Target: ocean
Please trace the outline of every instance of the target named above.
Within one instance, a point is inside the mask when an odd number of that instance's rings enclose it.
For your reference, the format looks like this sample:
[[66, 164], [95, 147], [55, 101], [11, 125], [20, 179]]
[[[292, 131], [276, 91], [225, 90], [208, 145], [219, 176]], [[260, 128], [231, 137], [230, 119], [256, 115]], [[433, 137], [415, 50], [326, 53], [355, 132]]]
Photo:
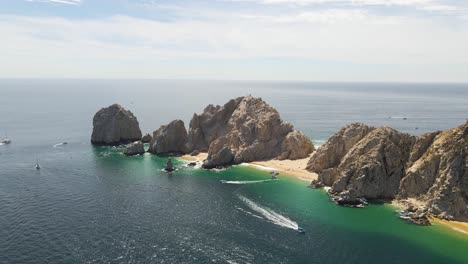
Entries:
[[[374, 204], [362, 209], [339, 207], [330, 202], [325, 191], [308, 188], [308, 182], [283, 175], [271, 182], [269, 173], [249, 166], [234, 166], [226, 170], [212, 171], [184, 167], [184, 161], [174, 160], [178, 170], [170, 175], [161, 171], [167, 158], [148, 154], [132, 157], [122, 156], [122, 148], [95, 147], [90, 144], [93, 114], [102, 107], [118, 102], [137, 116], [143, 133], [148, 133], [175, 119], [181, 119], [188, 125], [193, 113], [199, 113], [209, 104], [223, 104], [232, 98], [249, 94], [261, 97], [280, 112], [282, 117], [311, 138], [315, 145], [320, 145], [342, 126], [354, 122], [390, 126], [404, 132], [416, 135], [431, 131], [447, 129], [464, 123], [468, 118], [468, 84], [346, 83], [171, 80], [0, 80], [0, 139], [6, 132], [13, 143], [0, 146], [0, 263], [466, 263], [468, 259], [468, 235], [437, 225], [427, 227], [412, 225], [398, 219], [393, 206]], [[299, 226], [307, 230], [304, 235], [294, 230]], [[43, 168], [35, 171], [36, 158]]]

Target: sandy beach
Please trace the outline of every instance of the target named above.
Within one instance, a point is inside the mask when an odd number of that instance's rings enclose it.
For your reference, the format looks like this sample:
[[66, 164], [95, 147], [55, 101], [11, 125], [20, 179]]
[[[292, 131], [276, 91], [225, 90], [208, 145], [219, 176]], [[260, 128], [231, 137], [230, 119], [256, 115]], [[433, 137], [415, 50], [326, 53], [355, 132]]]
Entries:
[[249, 165], [259, 166], [275, 170], [281, 173], [279, 175], [292, 176], [298, 178], [302, 180], [310, 182], [318, 177], [317, 173], [308, 172], [305, 168], [309, 159], [309, 157], [297, 160], [279, 160], [275, 159], [266, 161], [259, 161], [248, 163], [246, 164]]
[[[446, 226], [454, 230], [468, 235], [468, 222], [455, 221], [451, 221], [438, 218], [437, 218], [433, 216], [429, 216], [429, 220], [430, 220], [432, 224], [438, 224]], [[407, 208], [408, 204], [408, 202], [412, 204], [413, 206], [418, 207], [424, 207], [425, 205], [424, 203], [413, 198], [409, 198], [406, 200], [401, 201], [397, 200], [393, 200], [391, 203], [392, 205], [402, 209]]]
[[[257, 161], [249, 163], [244, 163], [240, 165], [257, 167], [257, 168], [265, 170], [272, 170], [279, 171], [280, 175], [289, 176], [295, 177], [302, 180], [310, 182], [318, 177], [317, 173], [308, 172], [305, 168], [310, 157], [305, 158], [297, 160], [279, 160], [275, 159], [266, 161]], [[206, 153], [201, 153], [195, 156], [187, 155], [181, 156], [181, 159], [192, 162], [202, 161], [207, 158], [208, 154]]]
[[432, 223], [444, 225], [453, 229], [454, 230], [468, 235], [468, 223], [466, 222], [454, 221], [450, 221], [433, 217], [430, 217], [430, 219]]

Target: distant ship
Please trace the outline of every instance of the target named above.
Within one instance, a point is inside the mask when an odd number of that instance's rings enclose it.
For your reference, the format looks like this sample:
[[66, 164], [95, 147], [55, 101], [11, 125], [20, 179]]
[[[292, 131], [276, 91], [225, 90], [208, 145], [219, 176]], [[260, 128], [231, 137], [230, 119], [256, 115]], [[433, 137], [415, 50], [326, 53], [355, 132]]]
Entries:
[[38, 159], [36, 159], [36, 167], [35, 165], [36, 170], [40, 170], [41, 168], [41, 166], [39, 164]]
[[10, 138], [9, 140], [7, 135], [5, 132], [5, 137], [1, 143], [6, 144], [10, 144], [11, 142]]

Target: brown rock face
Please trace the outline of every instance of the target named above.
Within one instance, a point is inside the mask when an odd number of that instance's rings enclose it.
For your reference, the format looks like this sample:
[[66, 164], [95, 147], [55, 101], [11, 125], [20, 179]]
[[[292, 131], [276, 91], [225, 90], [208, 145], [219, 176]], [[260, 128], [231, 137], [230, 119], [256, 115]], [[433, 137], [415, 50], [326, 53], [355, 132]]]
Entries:
[[216, 168], [214, 167], [220, 166], [224, 166], [232, 164], [234, 157], [232, 150], [226, 147], [222, 149], [217, 153], [213, 154], [210, 154], [208, 158], [203, 162], [203, 167], [209, 169]]
[[157, 130], [153, 132], [153, 137], [150, 143], [150, 147], [148, 151], [155, 154], [174, 153], [186, 153], [187, 151], [186, 147], [187, 137], [187, 132], [185, 128], [183, 120], [175, 120], [167, 125], [163, 125]]
[[283, 160], [286, 159], [294, 160], [303, 158], [307, 156], [314, 151], [314, 147], [310, 139], [306, 135], [299, 131], [291, 131], [286, 137], [281, 146], [281, 153], [278, 158]]
[[220, 164], [215, 157], [219, 157], [219, 153], [225, 148], [230, 149], [233, 156], [230, 164], [275, 158], [291, 159], [306, 158], [313, 150], [313, 146], [311, 141], [303, 134], [294, 130], [291, 124], [282, 121], [278, 112], [261, 99], [249, 96], [245, 97], [241, 97], [231, 100], [223, 106], [217, 106], [209, 105], [201, 115], [194, 115], [190, 124], [187, 146], [189, 152], [195, 150], [204, 151], [208, 151], [209, 155], [206, 167], [214, 167], [228, 164]]
[[456, 128], [439, 133], [437, 135], [421, 157], [413, 163], [408, 165], [406, 172], [406, 177], [401, 181], [399, 198], [415, 198], [425, 202], [429, 213], [444, 218], [451, 219], [468, 220], [468, 161], [467, 157], [468, 151], [468, 122], [463, 125]]
[[137, 118], [129, 111], [117, 104], [114, 104], [106, 108], [103, 108], [96, 113], [93, 119], [93, 130], [91, 138], [92, 144], [97, 144], [112, 145], [140, 140], [142, 135]]
[[319, 173], [319, 180], [313, 184], [318, 186], [322, 185], [331, 186], [330, 193], [338, 197], [344, 196], [351, 191], [355, 197], [399, 199], [414, 198], [424, 203], [427, 207], [427, 212], [443, 218], [468, 219], [468, 187], [467, 160], [466, 155], [468, 151], [468, 123], [459, 127], [446, 131], [425, 134], [417, 137], [402, 133], [387, 127], [370, 127], [363, 124], [352, 124], [343, 128], [326, 142], [310, 159], [306, 169]]

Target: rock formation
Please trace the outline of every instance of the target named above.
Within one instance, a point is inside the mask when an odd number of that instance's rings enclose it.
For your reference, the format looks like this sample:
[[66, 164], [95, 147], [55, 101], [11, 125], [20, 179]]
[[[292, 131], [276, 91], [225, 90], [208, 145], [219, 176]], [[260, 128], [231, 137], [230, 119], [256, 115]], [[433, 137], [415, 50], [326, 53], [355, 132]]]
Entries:
[[150, 142], [150, 147], [148, 151], [155, 154], [172, 153], [187, 153], [186, 143], [187, 141], [187, 133], [186, 129], [182, 120], [175, 120], [166, 125], [161, 126], [158, 130], [154, 131], [152, 140]]
[[231, 149], [227, 147], [225, 147], [218, 152], [214, 154], [209, 154], [208, 158], [204, 161], [202, 166], [205, 168], [210, 169], [221, 166], [231, 165], [234, 159], [234, 154], [233, 154]]
[[171, 172], [175, 170], [173, 166], [172, 159], [169, 157], [166, 163], [166, 165], [164, 169], [167, 172]]
[[422, 216], [429, 214], [442, 218], [468, 220], [468, 174], [467, 170], [468, 136], [468, 122], [463, 125], [443, 132], [428, 133], [420, 136], [412, 136], [387, 127], [372, 127], [362, 124], [352, 124], [343, 128], [329, 139], [311, 158], [308, 163], [307, 169], [319, 174], [318, 180], [311, 183], [316, 186], [331, 186], [330, 193], [335, 201], [339, 200], [342, 204], [351, 204], [358, 203], [362, 198], [373, 199], [384, 199], [417, 200], [423, 204], [414, 218], [421, 222], [425, 222]]
[[140, 140], [142, 136], [137, 119], [132, 113], [116, 103], [106, 108], [103, 108], [96, 113], [93, 119], [93, 130], [91, 138], [92, 144], [112, 145], [130, 142]]
[[142, 136], [141, 140], [143, 143], [147, 143], [151, 142], [152, 138], [153, 137], [149, 134], [146, 134]]
[[129, 156], [134, 155], [142, 154], [145, 153], [144, 146], [144, 145], [141, 141], [137, 141], [132, 143], [131, 143], [126, 146], [126, 151], [125, 149], [124, 154]]
[[231, 100], [223, 106], [208, 105], [200, 116], [195, 113], [191, 121], [188, 135], [187, 148], [189, 152], [196, 150], [201, 151], [208, 151], [209, 156], [204, 165], [205, 169], [232, 164], [275, 158], [286, 159], [297, 159], [307, 157], [314, 149], [312, 142], [302, 133], [294, 130], [292, 125], [281, 120], [278, 111], [259, 98], [248, 96]]

